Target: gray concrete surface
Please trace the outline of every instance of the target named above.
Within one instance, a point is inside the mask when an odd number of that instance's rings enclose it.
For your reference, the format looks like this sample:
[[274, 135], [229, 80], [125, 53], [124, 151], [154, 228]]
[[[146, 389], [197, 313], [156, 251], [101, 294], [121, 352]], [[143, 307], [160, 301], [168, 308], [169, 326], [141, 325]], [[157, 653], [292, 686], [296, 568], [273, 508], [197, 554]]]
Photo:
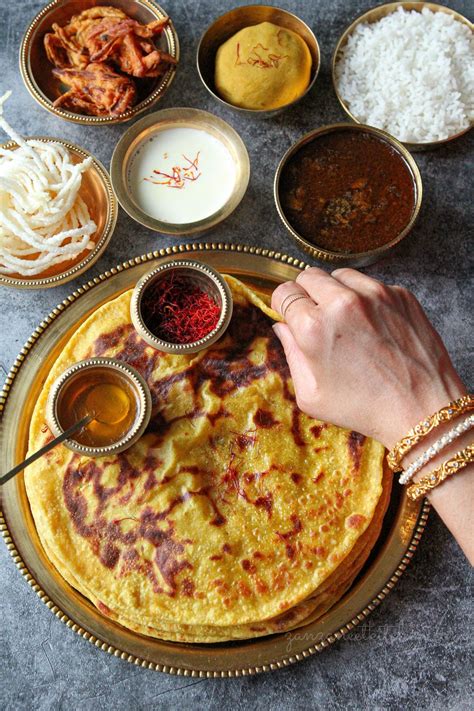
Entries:
[[[461, 711], [473, 707], [469, 665], [472, 661], [470, 567], [450, 535], [434, 513], [414, 562], [394, 592], [356, 632], [318, 656], [281, 672], [234, 680], [193, 680], [178, 678], [133, 667], [98, 650], [58, 622], [19, 575], [4, 545], [0, 545], [1, 584], [0, 607], [0, 708], [10, 711], [85, 711], [173, 709], [319, 709], [341, 711], [348, 709], [420, 709]], [[217, 105], [200, 84], [194, 61], [198, 38], [211, 19], [238, 3], [234, 0], [170, 0], [164, 5], [173, 18], [181, 41], [182, 59], [175, 82], [159, 107], [192, 106], [210, 110], [234, 125], [248, 146], [252, 164], [252, 175], [248, 193], [236, 212], [208, 236], [216, 240], [266, 246], [304, 257], [290, 242], [273, 206], [272, 179], [278, 160], [290, 144], [308, 130], [344, 118], [330, 84], [330, 56], [338, 36], [354, 17], [370, 7], [368, 0], [280, 0], [280, 4], [301, 16], [313, 27], [322, 47], [323, 66], [315, 88], [301, 105], [266, 123], [243, 119]], [[420, 299], [447, 344], [456, 365], [471, 388], [472, 326], [472, 251], [469, 247], [469, 230], [472, 223], [472, 148], [474, 137], [468, 135], [449, 147], [416, 156], [426, 187], [421, 215], [416, 228], [397, 253], [367, 270], [370, 274], [411, 288]], [[14, 89], [13, 99], [8, 106], [8, 117], [24, 135], [41, 134], [64, 137], [83, 145], [108, 165], [112, 150], [125, 127], [85, 128], [64, 122], [47, 113], [30, 98], [22, 83], [18, 68], [18, 49], [24, 29], [43, 3], [36, 0], [1, 0], [0, 5], [0, 90]], [[82, 282], [81, 276], [77, 281], [48, 291], [26, 292], [0, 288], [0, 368], [6, 373], [23, 343], [45, 314]], [[130, 257], [173, 243], [173, 239], [146, 231], [121, 211], [116, 231], [107, 252], [87, 275], [91, 277]], [[466, 14], [474, 8], [469, 0], [451, 0], [452, 7]]]

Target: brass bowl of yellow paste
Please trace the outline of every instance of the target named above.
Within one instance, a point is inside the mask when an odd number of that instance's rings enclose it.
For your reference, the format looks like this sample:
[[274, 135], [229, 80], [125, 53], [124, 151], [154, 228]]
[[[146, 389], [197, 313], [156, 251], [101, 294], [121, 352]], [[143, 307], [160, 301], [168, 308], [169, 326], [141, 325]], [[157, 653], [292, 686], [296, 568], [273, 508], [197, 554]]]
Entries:
[[150, 419], [151, 413], [151, 396], [148, 386], [141, 375], [133, 368], [127, 364], [110, 358], [92, 358], [79, 362], [70, 367], [56, 380], [51, 389], [46, 408], [46, 421], [53, 435], [57, 436], [87, 415], [91, 416], [91, 421], [63, 444], [70, 449], [88, 456], [96, 457], [119, 453], [129, 448], [143, 433]]
[[[310, 91], [316, 80], [320, 65], [320, 52], [317, 40], [311, 29], [298, 17], [283, 9], [260, 5], [251, 5], [236, 8], [219, 17], [203, 34], [197, 50], [197, 67], [202, 82], [211, 95], [222, 104], [238, 112], [261, 118], [268, 118], [297, 103]], [[304, 69], [299, 77], [289, 65], [285, 47], [267, 43], [271, 33], [268, 22], [275, 26], [275, 35], [280, 30], [287, 30], [285, 41], [302, 40], [309, 55], [311, 64], [308, 77], [303, 80]], [[260, 74], [263, 80], [273, 79], [280, 72], [293, 88], [284, 87], [285, 82], [277, 83], [279, 95], [276, 99], [269, 94], [264, 102], [260, 94], [256, 98], [254, 81]], [[261, 42], [257, 37], [251, 46], [240, 40], [242, 31], [250, 29], [252, 38], [254, 26], [261, 26], [265, 42]], [[247, 86], [237, 86], [245, 81]]]

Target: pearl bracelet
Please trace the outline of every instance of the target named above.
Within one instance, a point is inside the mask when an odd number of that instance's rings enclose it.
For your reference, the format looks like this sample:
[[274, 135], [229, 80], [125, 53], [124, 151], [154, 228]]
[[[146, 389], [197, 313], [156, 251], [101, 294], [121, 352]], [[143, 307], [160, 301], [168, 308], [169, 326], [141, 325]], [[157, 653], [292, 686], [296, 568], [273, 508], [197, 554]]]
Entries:
[[474, 415], [470, 415], [468, 418], [458, 424], [436, 441], [400, 475], [399, 484], [406, 484], [411, 481], [414, 475], [419, 471], [442, 450], [461, 435], [474, 427]]

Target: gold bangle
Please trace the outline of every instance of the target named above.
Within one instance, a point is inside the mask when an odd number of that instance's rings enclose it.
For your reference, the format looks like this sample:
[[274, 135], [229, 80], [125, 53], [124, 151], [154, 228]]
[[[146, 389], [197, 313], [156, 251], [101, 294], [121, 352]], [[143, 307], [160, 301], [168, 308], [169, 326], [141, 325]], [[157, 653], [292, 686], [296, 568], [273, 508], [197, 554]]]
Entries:
[[412, 501], [420, 498], [440, 484], [452, 475], [458, 472], [474, 461], [474, 442], [449, 460], [445, 462], [439, 467], [415, 483], [409, 486], [407, 490], [407, 495]]
[[409, 431], [407, 435], [397, 442], [387, 456], [387, 462], [392, 471], [396, 472], [402, 470], [401, 463], [405, 455], [423, 438], [436, 427], [442, 423], [447, 422], [464, 413], [474, 409], [474, 395], [468, 394], [454, 401], [434, 414], [419, 423]]

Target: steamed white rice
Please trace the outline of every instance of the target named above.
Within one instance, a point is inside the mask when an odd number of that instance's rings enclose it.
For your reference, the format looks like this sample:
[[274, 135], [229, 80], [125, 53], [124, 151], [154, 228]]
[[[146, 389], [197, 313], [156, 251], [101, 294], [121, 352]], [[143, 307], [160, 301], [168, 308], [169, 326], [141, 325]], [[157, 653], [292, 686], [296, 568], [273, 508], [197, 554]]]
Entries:
[[431, 142], [445, 139], [466, 129], [474, 122], [474, 47], [473, 34], [468, 27], [444, 12], [433, 12], [424, 8], [422, 12], [399, 10], [374, 23], [364, 23], [356, 27], [350, 36], [335, 69], [337, 88], [352, 114], [361, 122], [383, 129], [404, 142]]

